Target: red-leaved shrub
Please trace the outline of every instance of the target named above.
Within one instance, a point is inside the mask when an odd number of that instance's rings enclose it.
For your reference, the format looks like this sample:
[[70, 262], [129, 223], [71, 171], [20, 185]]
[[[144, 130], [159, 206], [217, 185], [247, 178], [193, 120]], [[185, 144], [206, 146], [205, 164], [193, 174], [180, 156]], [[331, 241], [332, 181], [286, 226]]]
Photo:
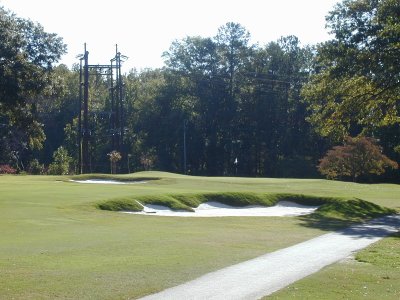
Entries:
[[3, 164], [5, 165], [0, 165], [0, 174], [16, 174], [17, 170], [13, 168], [7, 164]]

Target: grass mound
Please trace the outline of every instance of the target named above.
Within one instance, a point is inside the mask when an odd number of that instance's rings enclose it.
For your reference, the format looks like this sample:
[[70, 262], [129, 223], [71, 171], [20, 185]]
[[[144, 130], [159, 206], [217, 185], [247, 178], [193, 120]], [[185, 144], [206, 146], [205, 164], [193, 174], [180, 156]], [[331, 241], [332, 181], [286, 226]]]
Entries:
[[141, 211], [143, 208], [138, 202], [130, 198], [122, 197], [124, 198], [117, 198], [100, 203], [97, 206], [99, 209], [113, 211]]
[[205, 202], [212, 201], [236, 207], [241, 207], [251, 205], [272, 206], [276, 204], [280, 201], [291, 201], [300, 204], [313, 206], [316, 205], [320, 205], [328, 203], [334, 200], [336, 198], [320, 197], [298, 194], [276, 193], [261, 194], [259, 193], [230, 192], [226, 192], [224, 193], [212, 193], [181, 195], [171, 196], [173, 197], [186, 205], [192, 207], [196, 207]]
[[139, 203], [147, 204], [162, 205], [170, 208], [174, 210], [194, 211], [193, 208], [180, 201], [174, 196], [162, 195], [155, 196], [128, 197], [118, 198], [114, 198], [97, 204], [97, 207], [103, 210], [118, 211], [127, 211], [138, 212], [143, 210], [143, 206]]
[[117, 198], [111, 199], [98, 204], [98, 208], [105, 210], [118, 211], [140, 211], [144, 208], [138, 203], [160, 205], [168, 207], [173, 210], [194, 211], [193, 208], [197, 207], [202, 203], [212, 201], [236, 207], [242, 207], [250, 205], [272, 206], [281, 201], [291, 201], [305, 205], [320, 205], [333, 201], [333, 198], [321, 198], [313, 196], [286, 194], [264, 194], [235, 192], [227, 192], [223, 193], [209, 193], [187, 194], [146, 196]]
[[383, 215], [395, 213], [396, 211], [392, 209], [386, 208], [370, 202], [360, 199], [355, 198], [344, 201], [334, 201], [321, 206], [315, 213], [315, 216], [319, 216], [327, 218], [338, 219], [342, 220], [361, 221], [367, 218], [377, 217]]
[[383, 207], [364, 200], [355, 198], [351, 199], [328, 197], [320, 197], [301, 194], [294, 194], [274, 193], [264, 194], [237, 192], [227, 192], [223, 193], [206, 193], [188, 194], [127, 197], [107, 200], [97, 205], [97, 207], [104, 210], [119, 211], [142, 211], [143, 207], [138, 202], [145, 204], [163, 205], [173, 210], [193, 211], [193, 207], [197, 207], [202, 203], [212, 201], [237, 207], [241, 207], [251, 205], [272, 206], [276, 204], [280, 201], [291, 201], [299, 204], [313, 206], [319, 205], [320, 207], [310, 216], [303, 217], [310, 225], [320, 227], [317, 223], [323, 223], [324, 226], [335, 222], [342, 225], [343, 221], [350, 223], [354, 222], [358, 222], [383, 215], [395, 213], [395, 210]]
[[104, 174], [82, 174], [80, 175], [75, 175], [70, 177], [71, 180], [110, 180], [124, 182], [134, 182], [143, 181], [158, 180], [161, 178], [155, 177], [145, 177], [138, 175], [130, 175], [132, 174], [126, 175]]
[[299, 217], [303, 222], [304, 227], [319, 228], [325, 230], [337, 230], [351, 225], [352, 224], [366, 221], [375, 218], [391, 214], [395, 214], [396, 210], [384, 207], [361, 199], [353, 198], [355, 199], [337, 199], [321, 205], [315, 212], [309, 215]]

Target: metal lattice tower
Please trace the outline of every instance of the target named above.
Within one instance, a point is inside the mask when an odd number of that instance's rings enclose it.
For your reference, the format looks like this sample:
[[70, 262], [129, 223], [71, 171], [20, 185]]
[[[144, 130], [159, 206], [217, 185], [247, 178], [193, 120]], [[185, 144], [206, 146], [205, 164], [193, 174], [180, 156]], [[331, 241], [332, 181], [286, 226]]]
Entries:
[[91, 169], [89, 148], [91, 136], [91, 132], [89, 126], [89, 88], [91, 72], [96, 72], [96, 76], [100, 75], [109, 77], [109, 95], [111, 103], [111, 115], [110, 122], [111, 140], [110, 142], [113, 150], [121, 152], [123, 143], [124, 127], [124, 102], [123, 83], [121, 71], [122, 63], [128, 58], [117, 51], [119, 50], [117, 44], [115, 57], [110, 60], [110, 64], [106, 65], [89, 65], [89, 53], [86, 49], [86, 42], [84, 48], [84, 54], [80, 55], [79, 92], [78, 134], [78, 156], [79, 174], [91, 173]]

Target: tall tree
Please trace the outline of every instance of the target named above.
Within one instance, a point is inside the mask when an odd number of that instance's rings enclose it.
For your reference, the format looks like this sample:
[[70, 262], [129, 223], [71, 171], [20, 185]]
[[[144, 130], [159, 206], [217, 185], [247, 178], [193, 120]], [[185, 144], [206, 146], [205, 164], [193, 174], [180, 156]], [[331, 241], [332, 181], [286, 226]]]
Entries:
[[19, 157], [23, 151], [29, 148], [40, 148], [45, 138], [41, 124], [37, 121], [36, 112], [36, 100], [42, 94], [48, 92], [47, 88], [51, 82], [51, 73], [53, 66], [67, 50], [61, 38], [54, 34], [46, 33], [41, 25], [25, 19], [19, 18], [12, 13], [0, 6], [0, 124], [1, 143], [0, 156], [2, 160], [8, 160], [13, 155]]
[[396, 0], [346, 0], [336, 6], [327, 18], [327, 24], [335, 38], [319, 46], [318, 51], [317, 73], [303, 91], [304, 97], [308, 100], [312, 114], [310, 120], [322, 135], [331, 137], [337, 140], [341, 140], [349, 134], [356, 135], [364, 131], [373, 131], [377, 128], [392, 126], [400, 123], [400, 2]]
[[301, 87], [308, 78], [313, 52], [308, 47], [302, 48], [296, 37], [286, 37], [277, 42], [271, 43], [264, 49], [249, 45], [249, 34], [241, 25], [229, 23], [220, 28], [215, 38], [190, 37], [173, 43], [170, 49], [165, 56], [170, 78], [175, 77], [174, 81], [167, 80], [166, 84], [174, 83], [175, 97], [183, 99], [191, 99], [192, 105], [184, 114], [190, 128], [190, 143], [197, 145], [191, 148], [189, 157], [194, 156], [197, 162], [190, 162], [194, 172], [199, 172], [201, 168], [208, 175], [236, 174], [235, 160], [238, 159], [238, 174], [276, 176], [280, 174], [279, 161], [296, 155], [303, 156], [311, 138], [305, 142], [301, 142], [310, 131], [310, 126], [305, 121], [306, 112], [305, 106], [300, 100], [299, 92]]
[[183, 40], [174, 42], [169, 51], [165, 53], [166, 63], [171, 75], [181, 79], [173, 81], [177, 84], [179, 94], [175, 97], [190, 100], [191, 105], [186, 107], [184, 116], [188, 125], [191, 129], [189, 139], [192, 145], [196, 145], [195, 149], [196, 153], [188, 157], [197, 157], [197, 162], [191, 162], [191, 166], [197, 166], [200, 170], [205, 168], [207, 172], [213, 175], [221, 174], [223, 167], [223, 156], [224, 150], [222, 144], [222, 133], [224, 121], [225, 100], [228, 95], [228, 86], [220, 70], [221, 63], [216, 44], [214, 40], [210, 38], [190, 37]]
[[239, 113], [241, 100], [241, 87], [246, 84], [247, 70], [254, 48], [250, 43], [250, 33], [244, 27], [237, 23], [229, 22], [219, 28], [217, 34], [214, 39], [217, 46], [217, 51], [219, 59], [219, 74], [224, 80], [225, 84], [224, 89], [224, 93], [219, 100], [221, 102], [223, 110], [219, 116], [224, 133], [223, 150], [223, 160], [225, 173], [233, 174], [234, 162], [238, 153], [239, 129], [240, 120]]
[[222, 70], [223, 74], [226, 74], [229, 81], [229, 92], [231, 97], [234, 98], [235, 90], [235, 76], [239, 69], [245, 65], [246, 61], [249, 57], [249, 47], [250, 33], [238, 23], [229, 22], [222, 26], [218, 29], [218, 33], [215, 38], [216, 43], [218, 48], [218, 52], [220, 56], [220, 67]]
[[251, 64], [245, 69], [241, 91], [239, 108], [240, 114], [240, 128], [242, 128], [240, 139], [244, 155], [241, 161], [245, 174], [257, 174], [267, 176], [304, 176], [303, 172], [295, 172], [296, 169], [305, 170], [304, 164], [311, 165], [313, 160], [306, 162], [305, 156], [315, 159], [310, 153], [315, 152], [316, 135], [312, 134], [310, 126], [305, 120], [307, 112], [300, 96], [300, 89], [308, 79], [313, 56], [311, 47], [302, 47], [298, 39], [293, 36], [279, 38], [278, 42], [271, 42], [262, 49], [255, 49], [251, 57]]

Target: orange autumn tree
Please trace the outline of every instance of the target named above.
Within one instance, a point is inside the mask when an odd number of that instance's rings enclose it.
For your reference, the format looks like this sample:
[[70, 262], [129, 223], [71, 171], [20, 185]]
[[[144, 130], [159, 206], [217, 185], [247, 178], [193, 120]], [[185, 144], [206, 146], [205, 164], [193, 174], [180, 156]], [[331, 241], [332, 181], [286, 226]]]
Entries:
[[379, 175], [384, 173], [386, 168], [398, 169], [398, 165], [396, 162], [390, 159], [382, 153], [382, 148], [377, 143], [375, 139], [367, 137], [347, 137], [343, 146], [336, 146], [327, 152], [326, 156], [321, 159], [318, 168], [319, 172], [330, 179], [333, 179], [350, 176], [355, 183], [359, 177], [371, 174]]

